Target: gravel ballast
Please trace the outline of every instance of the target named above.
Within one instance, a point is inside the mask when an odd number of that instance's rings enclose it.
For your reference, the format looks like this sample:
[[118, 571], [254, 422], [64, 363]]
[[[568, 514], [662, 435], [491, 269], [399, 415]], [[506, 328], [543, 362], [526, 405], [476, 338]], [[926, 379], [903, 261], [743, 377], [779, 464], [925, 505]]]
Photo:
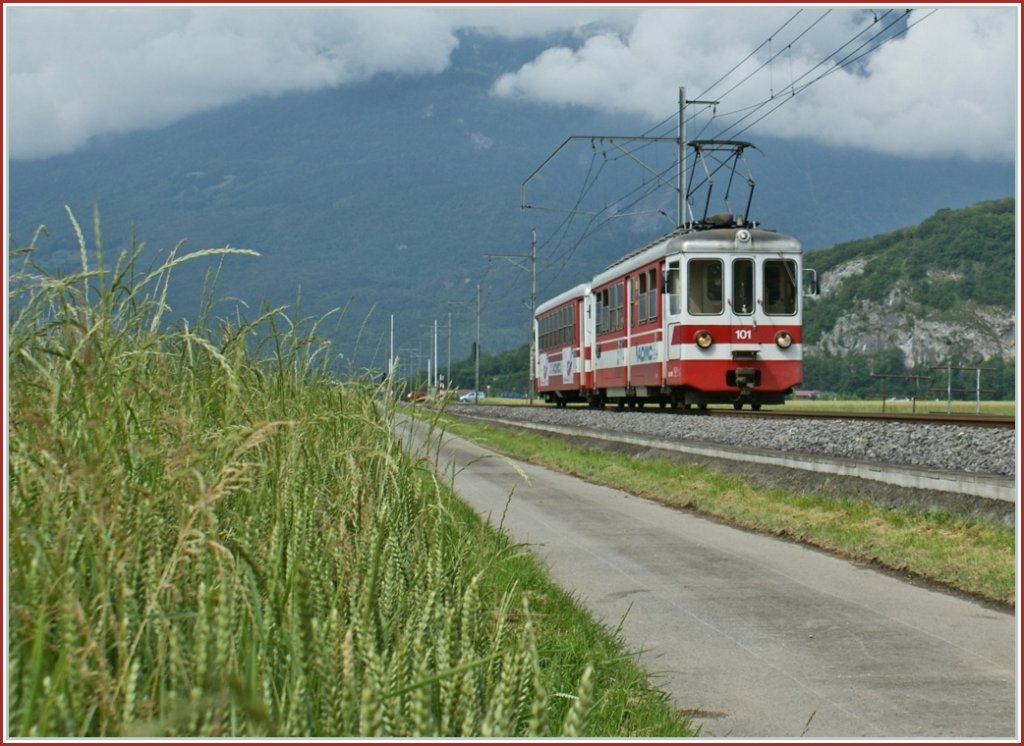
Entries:
[[705, 443], [829, 457], [989, 475], [1013, 477], [1016, 473], [1016, 432], [1010, 429], [953, 425], [833, 419], [756, 418], [687, 414], [534, 407], [501, 407], [457, 403], [449, 407], [451, 413], [578, 428], [584, 431], [617, 432], [681, 442]]

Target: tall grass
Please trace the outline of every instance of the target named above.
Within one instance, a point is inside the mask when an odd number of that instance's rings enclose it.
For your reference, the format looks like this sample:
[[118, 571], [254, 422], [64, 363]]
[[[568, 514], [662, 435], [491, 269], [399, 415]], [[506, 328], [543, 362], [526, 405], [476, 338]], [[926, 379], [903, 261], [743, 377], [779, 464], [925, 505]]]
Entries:
[[328, 345], [317, 337], [316, 320], [292, 321], [282, 309], [269, 309], [253, 322], [211, 322], [208, 301], [195, 322], [167, 325], [167, 288], [173, 269], [183, 262], [249, 251], [224, 248], [172, 255], [150, 271], [137, 270], [142, 247], [134, 242], [107, 268], [97, 218], [92, 251], [69, 210], [81, 253], [81, 271], [65, 277], [44, 272], [32, 263], [32, 245], [11, 258], [25, 262], [12, 280], [9, 337], [9, 730], [15, 737], [406, 736], [533, 736], [585, 734], [593, 699], [593, 667], [576, 668], [573, 689], [553, 689], [538, 651], [537, 622], [527, 593], [496, 589], [486, 575], [505, 560], [470, 525], [428, 463], [411, 460], [391, 437], [389, 404], [365, 382], [340, 383], [331, 375]]

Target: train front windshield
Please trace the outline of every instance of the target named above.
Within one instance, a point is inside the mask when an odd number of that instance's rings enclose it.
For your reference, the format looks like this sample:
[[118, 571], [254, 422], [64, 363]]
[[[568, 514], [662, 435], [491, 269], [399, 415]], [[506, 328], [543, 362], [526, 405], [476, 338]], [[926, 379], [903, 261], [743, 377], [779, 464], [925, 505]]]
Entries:
[[765, 261], [763, 266], [764, 310], [771, 315], [792, 315], [796, 313], [797, 303], [796, 264], [793, 260], [771, 259]]
[[[733, 259], [729, 271], [730, 288], [723, 288], [724, 264], [721, 259], [690, 259], [687, 268], [687, 311], [694, 315], [717, 315], [723, 312], [723, 299], [730, 304], [733, 313], [740, 315], [752, 315], [758, 302], [767, 315], [795, 315], [797, 311], [797, 267], [795, 261], [787, 259], [767, 259], [761, 265], [760, 287], [755, 281], [756, 273], [755, 260], [748, 258]], [[670, 313], [678, 313], [678, 270], [673, 262], [669, 269], [668, 279], [670, 299]]]

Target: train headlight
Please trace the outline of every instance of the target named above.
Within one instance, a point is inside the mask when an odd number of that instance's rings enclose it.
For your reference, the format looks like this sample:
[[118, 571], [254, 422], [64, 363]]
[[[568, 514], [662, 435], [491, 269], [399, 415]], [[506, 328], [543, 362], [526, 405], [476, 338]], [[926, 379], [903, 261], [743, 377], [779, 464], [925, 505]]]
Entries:
[[705, 330], [703, 330], [696, 333], [694, 340], [698, 347], [705, 349], [709, 348], [713, 343], [713, 338], [710, 332]]
[[779, 331], [775, 336], [775, 342], [780, 349], [786, 349], [790, 347], [793, 341], [790, 333], [786, 331]]

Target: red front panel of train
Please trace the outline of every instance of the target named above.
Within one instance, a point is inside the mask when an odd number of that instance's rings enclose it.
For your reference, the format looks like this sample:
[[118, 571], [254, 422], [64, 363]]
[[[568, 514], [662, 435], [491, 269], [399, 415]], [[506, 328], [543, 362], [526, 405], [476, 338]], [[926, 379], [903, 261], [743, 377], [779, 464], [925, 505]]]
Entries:
[[737, 391], [737, 386], [729, 380], [737, 369], [753, 369], [759, 372], [759, 381], [754, 391], [777, 392], [784, 392], [799, 386], [802, 381], [802, 361], [696, 360], [673, 360], [668, 366], [668, 382], [670, 386], [684, 386], [706, 392]]
[[[800, 327], [789, 325], [680, 325], [673, 329], [671, 337], [671, 353], [667, 368], [667, 381], [669, 386], [685, 386], [707, 392], [736, 390], [730, 374], [734, 375], [737, 369], [750, 369], [758, 371], [758, 383], [755, 390], [779, 392], [798, 386], [802, 381], [802, 368], [801, 353], [802, 336]], [[713, 341], [710, 347], [702, 350], [696, 343], [696, 338], [703, 333], [710, 334]], [[789, 335], [790, 347], [783, 349], [776, 344], [776, 336], [783, 332]]]

